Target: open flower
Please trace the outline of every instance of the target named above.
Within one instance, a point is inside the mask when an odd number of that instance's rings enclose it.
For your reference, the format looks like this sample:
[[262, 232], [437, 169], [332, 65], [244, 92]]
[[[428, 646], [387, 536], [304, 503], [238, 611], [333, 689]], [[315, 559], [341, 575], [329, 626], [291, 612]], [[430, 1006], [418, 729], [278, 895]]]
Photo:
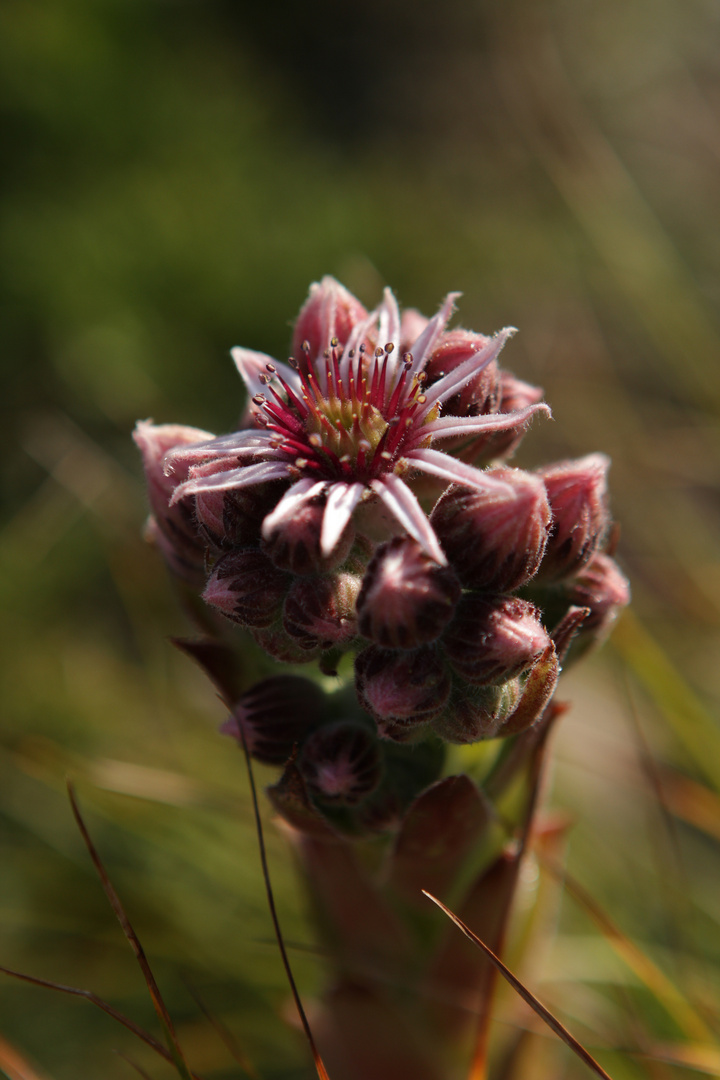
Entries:
[[[496, 433], [521, 430], [536, 411], [550, 412], [545, 404], [536, 402], [511, 411], [478, 413], [468, 388], [479, 388], [485, 371], [496, 379], [495, 360], [513, 330], [507, 328], [490, 338], [460, 330], [445, 330], [458, 294], [450, 293], [433, 319], [402, 320], [393, 293], [386, 288], [382, 303], [371, 314], [334, 279], [327, 277], [313, 287], [296, 325], [292, 358], [286, 364], [239, 347], [232, 354], [251, 400], [245, 429], [197, 444], [175, 447], [165, 458], [166, 471], [184, 479], [174, 489], [172, 504], [190, 496], [203, 497], [284, 481], [288, 486], [262, 526], [266, 540], [286, 524], [302, 517], [305, 507], [322, 508], [318, 523], [320, 559], [329, 559], [345, 534], [359, 504], [373, 503], [439, 564], [447, 563], [440, 544], [412, 486], [423, 475], [487, 492], [500, 491], [505, 482], [451, 455], [442, 448]], [[467, 412], [459, 415], [457, 403], [467, 404]], [[484, 401], [493, 395], [483, 384]], [[452, 354], [452, 364], [444, 364], [445, 353]]]

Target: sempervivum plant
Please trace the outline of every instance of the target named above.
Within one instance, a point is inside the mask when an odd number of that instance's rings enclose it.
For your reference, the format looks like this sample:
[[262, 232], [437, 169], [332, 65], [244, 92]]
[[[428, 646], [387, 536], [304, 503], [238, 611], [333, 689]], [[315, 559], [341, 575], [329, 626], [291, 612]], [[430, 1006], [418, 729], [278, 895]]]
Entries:
[[[424, 888], [456, 901], [479, 934], [499, 948], [530, 822], [544, 737], [559, 710], [551, 704], [561, 664], [606, 634], [628, 597], [628, 584], [613, 559], [606, 482], [608, 460], [600, 453], [527, 472], [506, 464], [534, 417], [550, 414], [540, 391], [499, 368], [498, 357], [513, 330], [491, 336], [447, 327], [458, 294], [450, 294], [431, 320], [410, 309], [401, 314], [390, 290], [370, 313], [335, 280], [314, 284], [295, 326], [291, 356], [285, 363], [240, 347], [232, 355], [247, 388], [247, 404], [239, 431], [217, 437], [193, 428], [140, 422], [134, 435], [144, 459], [151, 504], [148, 532], [186, 593], [203, 593], [205, 640], [184, 643], [217, 684], [231, 712], [225, 727], [258, 760], [284, 768], [269, 795], [295, 838], [334, 966], [335, 981], [318, 1014], [320, 1037], [334, 1077], [447, 1076], [449, 1049], [479, 1010], [485, 1018], [492, 980], [453, 935], [430, 933], [416, 912]], [[443, 776], [447, 746], [499, 738], [511, 749], [483, 755], [482, 788], [467, 776]], [[526, 796], [499, 840], [492, 808], [522, 776]], [[366, 838], [385, 837], [384, 865], [372, 876], [358, 850]], [[336, 689], [277, 667], [313, 663]], [[421, 993], [394, 990], [410, 980]]]

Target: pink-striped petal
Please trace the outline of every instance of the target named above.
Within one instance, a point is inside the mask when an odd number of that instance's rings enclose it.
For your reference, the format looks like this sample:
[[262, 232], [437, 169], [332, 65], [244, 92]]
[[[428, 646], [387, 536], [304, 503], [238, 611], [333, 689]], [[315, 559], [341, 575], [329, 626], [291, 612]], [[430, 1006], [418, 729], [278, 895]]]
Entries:
[[469, 436], [507, 430], [520, 426], [530, 420], [535, 413], [542, 412], [551, 417], [551, 411], [547, 403], [539, 403], [508, 413], [495, 413], [472, 417], [445, 416], [424, 425], [417, 432], [423, 436], [430, 434], [436, 439], [461, 436]]
[[460, 484], [486, 491], [503, 489], [508, 497], [514, 493], [511, 486], [488, 476], [484, 471], [467, 464], [445, 453], [428, 448], [419, 448], [406, 454], [405, 459], [420, 470], [448, 482]]
[[232, 358], [245, 384], [250, 399], [259, 393], [267, 394], [266, 387], [259, 377], [267, 374], [267, 364], [271, 365], [293, 389], [299, 389], [300, 381], [296, 372], [288, 365], [274, 359], [267, 354], [240, 347], [235, 347], [230, 350]]
[[448, 294], [438, 312], [429, 322], [411, 349], [413, 359], [409, 374], [414, 374], [422, 370], [436, 343], [438, 338], [444, 329], [454, 309], [455, 301], [462, 295], [459, 291]]
[[509, 327], [498, 332], [478, 351], [442, 377], [425, 391], [426, 400], [422, 409], [426, 415], [436, 402], [447, 399], [455, 394], [465, 386], [470, 380], [495, 359], [508, 339], [516, 332], [515, 328]]
[[319, 481], [309, 478], [304, 478], [296, 482], [283, 496], [270, 514], [264, 519], [262, 528], [263, 536], [268, 537], [280, 523], [296, 514], [304, 502], [320, 494], [326, 486], [326, 481]]
[[398, 350], [400, 342], [400, 316], [396, 299], [393, 293], [389, 288], [385, 288], [382, 301], [379, 308], [378, 347], [383, 348], [388, 344], [392, 344], [394, 350]]
[[431, 526], [425, 513], [410, 488], [396, 474], [388, 474], [381, 479], [372, 480], [370, 486], [379, 496], [387, 508], [409, 535], [417, 541], [430, 557], [441, 565], [446, 565], [447, 561], [434, 531]]
[[286, 479], [289, 475], [289, 465], [285, 462], [271, 462], [253, 464], [222, 472], [190, 479], [176, 488], [169, 505], [173, 505], [184, 497], [208, 491], [221, 491], [241, 488], [277, 479]]
[[328, 557], [342, 534], [362, 496], [365, 490], [365, 485], [360, 483], [347, 484], [337, 483], [330, 486], [322, 524], [320, 547], [322, 556]]

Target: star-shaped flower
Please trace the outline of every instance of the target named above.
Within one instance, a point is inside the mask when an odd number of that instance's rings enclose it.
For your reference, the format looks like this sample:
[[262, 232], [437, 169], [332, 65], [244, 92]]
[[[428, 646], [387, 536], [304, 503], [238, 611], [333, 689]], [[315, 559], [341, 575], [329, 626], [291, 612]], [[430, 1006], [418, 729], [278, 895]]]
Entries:
[[232, 349], [233, 358], [247, 388], [250, 401], [244, 429], [217, 438], [175, 447], [163, 459], [166, 474], [184, 479], [174, 489], [172, 505], [190, 496], [207, 496], [263, 485], [270, 481], [286, 481], [289, 485], [262, 524], [265, 537], [301, 513], [304, 507], [321, 501], [320, 550], [323, 557], [331, 554], [360, 504], [376, 503], [438, 563], [445, 564], [445, 555], [413, 488], [422, 475], [502, 496], [505, 483], [453, 454], [501, 433], [522, 431], [535, 412], [549, 413], [548, 406], [527, 396], [531, 403], [504, 413], [499, 398], [496, 358], [514, 329], [504, 329], [491, 338], [461, 330], [445, 330], [459, 293], [450, 293], [430, 321], [410, 310], [401, 317], [393, 292], [386, 288], [381, 304], [371, 314], [336, 280], [326, 277], [312, 288], [296, 325], [292, 357], [286, 364], [245, 348]]

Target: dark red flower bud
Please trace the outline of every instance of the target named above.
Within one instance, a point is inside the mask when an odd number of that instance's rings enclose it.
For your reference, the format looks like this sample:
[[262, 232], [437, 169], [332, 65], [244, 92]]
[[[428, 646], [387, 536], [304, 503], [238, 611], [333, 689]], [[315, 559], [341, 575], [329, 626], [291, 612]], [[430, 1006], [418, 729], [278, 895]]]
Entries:
[[592, 454], [580, 459], [560, 462], [537, 471], [545, 483], [553, 516], [553, 521], [540, 575], [543, 581], [569, 576], [577, 572], [600, 547], [608, 531], [610, 519], [607, 503], [607, 472], [610, 462], [604, 454]]
[[436, 649], [431, 646], [425, 646], [410, 652], [396, 652], [371, 645], [358, 655], [355, 662], [356, 688], [361, 705], [377, 719], [381, 735], [398, 739], [397, 727], [410, 734], [414, 727], [424, 724], [440, 711], [447, 700], [450, 688], [450, 678]]
[[187, 468], [167, 474], [163, 464], [166, 454], [176, 448], [206, 441], [212, 437], [209, 433], [181, 425], [155, 425], [148, 421], [140, 421], [136, 426], [133, 438], [141, 452], [152, 514], [146, 528], [146, 538], [157, 545], [172, 571], [180, 577], [198, 586], [204, 579], [204, 545], [198, 534], [193, 497], [182, 499], [172, 506], [168, 505], [176, 488], [187, 479]]
[[284, 604], [283, 625], [288, 634], [296, 640], [301, 647], [308, 649], [326, 649], [349, 641], [357, 634], [355, 603], [360, 587], [360, 578], [347, 572], [296, 578], [291, 587]]
[[479, 594], [465, 594], [458, 606], [455, 618], [443, 636], [442, 643], [453, 670], [468, 682], [479, 685], [504, 682], [518, 675], [530, 667], [550, 644], [550, 639], [533, 604], [516, 597], [486, 597]]
[[588, 644], [601, 642], [609, 632], [621, 611], [630, 601], [630, 588], [628, 580], [622, 573], [614, 560], [604, 553], [597, 552], [575, 577], [566, 583], [566, 596], [572, 605], [589, 608], [590, 612], [582, 623], [578, 636], [579, 640], [585, 640]]
[[279, 618], [269, 627], [252, 629], [252, 634], [258, 645], [270, 656], [281, 663], [290, 664], [301, 664], [308, 663], [318, 658], [320, 654], [320, 648], [311, 649], [303, 647], [296, 638], [291, 637], [284, 628]]
[[486, 491], [455, 486], [446, 491], [433, 509], [430, 520], [450, 563], [465, 587], [503, 592], [515, 589], [529, 581], [537, 571], [544, 553], [551, 521], [551, 513], [544, 485], [540, 478], [518, 469], [498, 468], [487, 472], [488, 479], [503, 482], [489, 486]]
[[450, 703], [440, 716], [432, 720], [432, 729], [445, 741], [458, 744], [467, 744], [495, 737], [520, 700], [521, 692], [521, 681], [517, 677], [501, 686], [473, 686], [468, 684], [454, 683]]
[[[217, 548], [256, 546], [260, 541], [263, 520], [275, 507], [287, 488], [285, 481], [273, 481], [265, 484], [216, 492], [211, 489], [198, 492], [195, 497], [195, 510], [198, 523], [211, 543]], [[236, 459], [225, 458], [194, 468], [193, 476], [207, 475], [237, 467]]]
[[[443, 403], [443, 414], [463, 416], [470, 415], [480, 415], [497, 411], [500, 397], [500, 377], [497, 362], [493, 361], [478, 372], [458, 393]], [[460, 329], [456, 329], [442, 334], [425, 368], [430, 384], [443, 375], [452, 371], [486, 346], [490, 340], [486, 335]]]
[[311, 792], [324, 801], [353, 805], [357, 804], [378, 787], [382, 771], [381, 757], [375, 736], [365, 727], [351, 721], [342, 721], [318, 728], [305, 742], [299, 761], [300, 770]]
[[279, 675], [262, 680], [241, 696], [228, 719], [221, 727], [222, 732], [242, 741], [241, 729], [249, 751], [258, 761], [270, 764], [283, 765], [293, 752], [294, 747], [303, 741], [323, 720], [325, 713], [325, 700], [322, 690], [312, 681], [293, 675]]
[[[293, 336], [293, 356], [302, 365], [307, 365], [307, 357], [314, 359], [322, 355], [325, 350], [331, 348], [333, 339], [337, 340], [339, 349], [344, 347], [355, 325], [367, 317], [367, 312], [359, 301], [331, 276], [325, 276], [320, 283], [311, 284], [309, 296], [301, 310], [296, 323]], [[303, 346], [307, 343], [307, 355]]]
[[295, 574], [313, 574], [332, 569], [344, 561], [352, 547], [355, 531], [350, 520], [329, 554], [324, 556], [321, 547], [321, 533], [326, 503], [326, 495], [323, 490], [315, 494], [295, 500], [285, 499], [263, 522], [263, 547], [277, 567]]
[[450, 620], [461, 593], [460, 585], [451, 568], [440, 566], [426, 554], [416, 541], [405, 537], [396, 537], [380, 546], [367, 568], [357, 601], [358, 627], [362, 635], [387, 648], [413, 649], [436, 639]]
[[228, 554], [219, 559], [208, 581], [203, 598], [229, 618], [249, 627], [268, 627], [277, 619], [286, 593], [291, 583], [291, 576], [279, 570], [259, 549], [249, 548]]

